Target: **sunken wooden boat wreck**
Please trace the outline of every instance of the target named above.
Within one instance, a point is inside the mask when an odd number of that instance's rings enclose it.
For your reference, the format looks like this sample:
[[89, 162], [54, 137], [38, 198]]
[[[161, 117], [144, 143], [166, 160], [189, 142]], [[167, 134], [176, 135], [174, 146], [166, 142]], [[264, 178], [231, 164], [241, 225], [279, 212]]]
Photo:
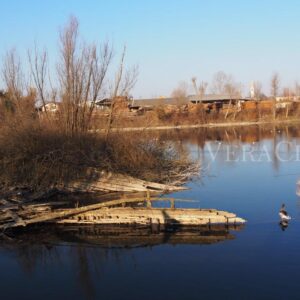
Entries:
[[[112, 200], [94, 204], [72, 207], [61, 207], [66, 203], [62, 202], [56, 202], [12, 204], [6, 203], [0, 207], [0, 229], [4, 230], [21, 227], [29, 226], [35, 224], [49, 224], [90, 225], [111, 225], [134, 226], [158, 226], [160, 231], [162, 231], [169, 227], [216, 225], [221, 224], [226, 226], [231, 225], [244, 224], [245, 220], [236, 216], [234, 213], [212, 209], [191, 209], [176, 208], [176, 199], [172, 198], [151, 198], [149, 193], [143, 198], [137, 198], [116, 200]], [[156, 201], [166, 201], [170, 203], [169, 207], [153, 207], [152, 203]]]

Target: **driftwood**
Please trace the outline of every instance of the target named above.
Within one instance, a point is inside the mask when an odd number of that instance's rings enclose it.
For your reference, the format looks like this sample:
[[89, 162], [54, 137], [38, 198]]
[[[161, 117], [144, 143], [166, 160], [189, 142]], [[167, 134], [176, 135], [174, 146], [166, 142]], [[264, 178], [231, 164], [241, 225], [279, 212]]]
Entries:
[[176, 184], [165, 184], [152, 182], [139, 179], [130, 176], [118, 174], [106, 173], [100, 175], [96, 173], [87, 178], [80, 179], [79, 181], [62, 187], [61, 186], [62, 190], [72, 192], [135, 192], [158, 191], [163, 192], [180, 191], [188, 188], [182, 186], [185, 177], [183, 176], [181, 182], [180, 180], [176, 181]]
[[[49, 198], [62, 192], [67, 194], [82, 192], [86, 194], [114, 194], [115, 192], [127, 194], [134, 193], [152, 193], [150, 194], [163, 193], [183, 190], [187, 188], [178, 185], [183, 183], [185, 177], [182, 175], [180, 180], [177, 179], [176, 184], [164, 184], [146, 181], [124, 175], [101, 172], [91, 169], [87, 177], [71, 184], [56, 187], [45, 191], [41, 191], [34, 193], [30, 193], [30, 190], [25, 188], [12, 190], [2, 195], [3, 199], [0, 198], [0, 229], [12, 228], [31, 224], [52, 221], [61, 218], [65, 218], [72, 215], [101, 208], [107, 206], [109, 202], [102, 203], [76, 208], [66, 208], [62, 211], [55, 208], [61, 205], [65, 205], [67, 202], [50, 202]], [[138, 200], [126, 199], [127, 203], [132, 203]], [[111, 205], [119, 204], [118, 200], [114, 200]]]
[[172, 174], [173, 181], [165, 184], [143, 180], [126, 175], [119, 174], [97, 170], [92, 168], [88, 171], [86, 177], [80, 178], [76, 181], [71, 183], [55, 185], [55, 187], [50, 187], [49, 189], [32, 192], [30, 187], [15, 188], [7, 192], [0, 191], [0, 211], [1, 209], [1, 205], [5, 205], [9, 198], [9, 205], [14, 204], [18, 205], [42, 200], [49, 201], [50, 198], [59, 194], [67, 195], [73, 193], [100, 194], [115, 193], [113, 192], [122, 193], [133, 193], [142, 192], [161, 193], [165, 193], [186, 190], [187, 188], [183, 186], [187, 179], [197, 174], [198, 167], [193, 166], [187, 173], [174, 175]]

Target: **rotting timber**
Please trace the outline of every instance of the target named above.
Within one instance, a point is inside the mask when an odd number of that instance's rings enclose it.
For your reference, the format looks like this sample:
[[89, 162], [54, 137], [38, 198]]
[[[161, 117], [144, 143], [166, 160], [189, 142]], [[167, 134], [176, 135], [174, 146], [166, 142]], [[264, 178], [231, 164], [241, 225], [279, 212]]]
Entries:
[[[16, 228], [25, 227], [35, 224], [57, 224], [82, 225], [93, 225], [143, 226], [158, 227], [161, 232], [168, 227], [224, 225], [225, 226], [236, 225], [245, 223], [244, 219], [238, 217], [233, 213], [211, 209], [188, 209], [176, 208], [175, 203], [177, 199], [171, 198], [151, 198], [148, 192], [146, 197], [121, 200], [114, 200], [72, 208], [68, 207], [60, 207], [66, 204], [62, 202], [27, 204], [14, 204], [4, 203], [0, 208], [1, 213], [0, 218], [0, 229], [5, 230]], [[169, 208], [164, 208], [152, 207], [153, 201], [167, 201], [171, 204]]]

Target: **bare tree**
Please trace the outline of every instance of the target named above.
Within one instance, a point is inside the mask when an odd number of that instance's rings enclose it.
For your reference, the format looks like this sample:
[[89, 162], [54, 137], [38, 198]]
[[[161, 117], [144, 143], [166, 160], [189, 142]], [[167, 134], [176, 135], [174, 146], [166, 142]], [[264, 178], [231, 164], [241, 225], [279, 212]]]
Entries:
[[61, 32], [60, 39], [61, 50], [60, 48], [61, 59], [57, 68], [60, 87], [60, 91], [63, 107], [61, 115], [66, 131], [72, 133], [84, 130], [88, 128], [96, 101], [101, 91], [112, 57], [112, 50], [107, 41], [99, 49], [93, 44], [87, 44], [79, 41], [79, 25], [78, 21], [75, 17], [71, 17], [69, 22]]
[[[250, 93], [251, 99], [255, 100], [256, 101], [260, 101], [265, 96], [262, 93], [262, 85], [260, 81], [255, 81], [251, 83]], [[258, 103], [258, 107], [257, 105], [258, 111], [258, 115], [259, 121], [261, 118], [261, 103]]]
[[133, 67], [127, 69], [124, 75], [123, 81], [121, 83], [120, 95], [128, 97], [129, 96], [131, 91], [134, 87], [137, 81], [138, 76], [139, 72], [139, 68], [138, 65], [131, 66]]
[[186, 99], [187, 99], [188, 91], [188, 86], [186, 82], [182, 81], [183, 82], [179, 82], [177, 87], [172, 91], [171, 97], [175, 99], [178, 105], [180, 105], [184, 104]]
[[119, 68], [115, 76], [115, 81], [112, 96], [112, 98], [115, 98], [118, 94], [119, 88], [121, 84], [122, 76], [123, 78], [124, 67], [124, 63], [126, 52], [126, 44], [123, 49], [119, 66]]
[[[46, 50], [39, 52], [36, 45], [35, 46], [34, 53], [32, 53], [29, 49], [28, 52], [28, 59], [32, 76], [34, 81], [35, 87], [38, 93], [38, 99], [43, 103], [41, 104], [45, 107], [47, 101], [46, 90], [46, 78], [48, 70], [48, 55]], [[47, 114], [47, 110], [45, 110], [46, 116]]]
[[[240, 89], [238, 84], [234, 82], [231, 76], [230, 76], [228, 80], [227, 78], [227, 82], [224, 86], [224, 90], [225, 94], [226, 94], [230, 97], [230, 101], [225, 115], [225, 119], [227, 118], [230, 108], [231, 108], [233, 99], [240, 97]], [[235, 113], [234, 116], [235, 118]]]
[[227, 74], [222, 71], [218, 71], [213, 77], [211, 88], [212, 92], [216, 94], [222, 94], [226, 93], [226, 86], [232, 82], [233, 80], [232, 76]]
[[113, 122], [115, 110], [115, 106], [117, 97], [124, 97], [128, 98], [130, 92], [135, 85], [137, 81], [138, 73], [138, 66], [134, 66], [124, 71], [124, 67], [126, 52], [126, 44], [123, 49], [119, 65], [118, 70], [115, 75], [115, 79], [111, 89], [111, 105], [107, 124], [105, 138], [107, 140]]
[[26, 86], [20, 58], [16, 50], [16, 49], [13, 48], [7, 52], [4, 58], [2, 73], [4, 82], [6, 86], [6, 89], [8, 93], [10, 98], [14, 101], [16, 101], [20, 100], [23, 95], [26, 88]]
[[276, 116], [276, 97], [278, 96], [279, 86], [280, 81], [278, 73], [274, 72], [271, 78], [271, 96], [272, 96], [274, 101], [273, 106], [273, 117], [275, 120]]
[[206, 91], [208, 84], [207, 82], [201, 81], [199, 88], [198, 88], [197, 84], [197, 80], [196, 77], [192, 77], [191, 79], [194, 89], [196, 95], [199, 96], [200, 96], [200, 101], [201, 101], [206, 92]]
[[[233, 101], [234, 99], [242, 97], [241, 96], [241, 84], [235, 82], [231, 74], [226, 74], [226, 73], [222, 71], [218, 71], [213, 77], [212, 83], [211, 86], [211, 90], [213, 93], [222, 95], [223, 94], [229, 96], [229, 102], [225, 116], [225, 120], [226, 119], [229, 113], [230, 108], [232, 107]], [[234, 115], [235, 119], [236, 111], [238, 108], [236, 105], [236, 109]]]
[[201, 98], [201, 101], [206, 93], [207, 87], [208, 87], [208, 83], [203, 81], [201, 81], [199, 88], [199, 94]]
[[278, 96], [279, 86], [280, 81], [278, 73], [274, 72], [271, 78], [271, 95], [274, 99], [275, 98]]
[[197, 78], [195, 76], [191, 78], [191, 79], [195, 93], [196, 96], [198, 94], [197, 79]]
[[254, 81], [253, 84], [253, 92], [254, 96], [253, 94], [255, 100], [257, 101], [261, 100], [262, 96], [262, 85], [260, 81]]
[[[202, 122], [204, 119], [204, 108], [202, 104], [202, 101], [207, 89], [208, 83], [202, 81], [200, 84], [200, 87], [198, 88], [196, 80], [196, 77], [192, 77], [192, 79], [191, 79], [195, 92], [196, 96], [200, 96], [199, 97], [200, 106], [199, 107], [201, 112]], [[198, 100], [197, 101], [198, 103]]]
[[123, 96], [128, 97], [129, 94], [132, 89], [135, 85], [136, 84], [139, 72], [139, 69], [137, 65], [134, 65], [133, 67], [126, 69], [124, 67], [126, 52], [126, 45], [125, 45], [122, 52], [121, 59], [119, 65], [118, 70], [115, 75], [115, 80], [113, 86], [111, 95], [112, 99], [113, 99], [118, 96]]

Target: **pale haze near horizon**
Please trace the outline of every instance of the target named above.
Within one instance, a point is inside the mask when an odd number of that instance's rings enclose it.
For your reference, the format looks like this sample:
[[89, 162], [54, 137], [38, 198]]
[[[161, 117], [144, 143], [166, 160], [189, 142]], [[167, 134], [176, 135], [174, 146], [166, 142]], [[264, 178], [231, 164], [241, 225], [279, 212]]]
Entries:
[[[117, 61], [124, 43], [127, 47], [126, 65], [139, 64], [139, 80], [131, 94], [136, 98], [168, 96], [181, 80], [190, 83], [192, 77], [196, 76], [199, 81], [211, 82], [213, 74], [221, 70], [232, 75], [236, 81], [243, 83], [243, 95], [248, 95], [249, 85], [252, 80], [260, 80], [263, 85], [263, 92], [270, 94], [270, 78], [273, 72], [279, 72], [281, 87], [293, 87], [296, 80], [300, 82], [300, 41], [299, 37], [300, 19], [300, 1], [259, 0], [245, 1], [232, 0], [228, 1], [139, 1], [135, 0], [129, 1], [57, 1], [40, 1], [36, 0], [20, 1], [3, 1], [0, 31], [1, 36], [0, 53], [1, 57], [12, 47], [16, 47], [23, 57], [26, 58], [26, 49], [33, 47], [35, 41], [42, 47], [46, 46], [49, 50], [51, 62], [55, 62], [57, 55], [59, 29], [66, 23], [71, 15], [76, 16], [80, 23], [80, 33], [87, 41], [96, 41], [111, 40], [115, 50], [115, 61]], [[192, 87], [189, 92], [193, 93]]]

